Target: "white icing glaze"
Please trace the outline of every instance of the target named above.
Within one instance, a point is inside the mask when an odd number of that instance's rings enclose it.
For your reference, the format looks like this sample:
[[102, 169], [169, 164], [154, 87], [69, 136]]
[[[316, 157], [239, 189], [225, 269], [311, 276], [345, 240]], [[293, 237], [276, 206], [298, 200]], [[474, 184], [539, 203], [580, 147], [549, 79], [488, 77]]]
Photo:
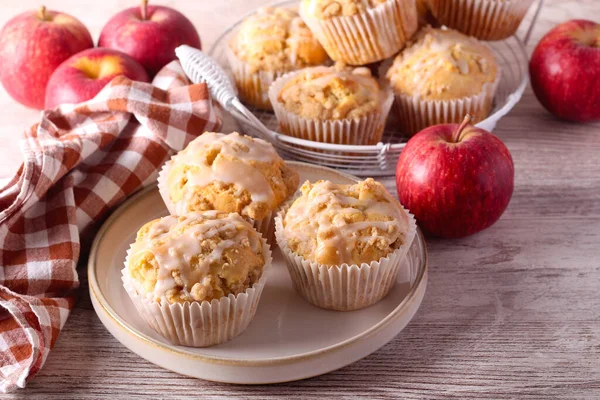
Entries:
[[[253, 201], [266, 203], [274, 207], [275, 195], [271, 186], [266, 177], [257, 169], [250, 164], [254, 161], [265, 163], [276, 163], [281, 159], [271, 144], [260, 139], [252, 139], [235, 132], [228, 135], [220, 133], [206, 132], [189, 144], [184, 150], [173, 157], [172, 165], [187, 165], [196, 167], [195, 170], [188, 170], [186, 174], [187, 182], [184, 197], [175, 205], [179, 214], [187, 213], [187, 205], [194, 193], [194, 189], [204, 187], [214, 182], [221, 182], [225, 184], [234, 184], [239, 195], [244, 190], [249, 192]], [[215, 150], [219, 150], [219, 155], [209, 166], [205, 156]]]
[[[314, 259], [319, 259], [321, 255], [334, 250], [339, 256], [341, 263], [351, 263], [353, 250], [358, 242], [371, 242], [385, 237], [379, 235], [375, 228], [388, 233], [388, 244], [392, 244], [395, 240], [405, 234], [408, 229], [408, 218], [406, 214], [392, 196], [386, 190], [382, 200], [378, 200], [373, 197], [359, 198], [345, 195], [336, 189], [347, 185], [337, 185], [327, 181], [319, 181], [313, 185], [310, 191], [298, 198], [286, 213], [284, 221], [286, 227], [284, 234], [287, 239], [295, 239], [301, 242], [307, 241], [313, 237], [317, 237], [317, 247], [313, 253]], [[364, 214], [366, 220], [370, 216], [380, 216], [391, 217], [388, 221], [371, 221], [349, 222], [344, 218], [354, 213]]]
[[[218, 211], [208, 211], [203, 213], [193, 213], [185, 217], [179, 217], [169, 216], [162, 218], [150, 228], [147, 235], [141, 240], [134, 243], [129, 259], [133, 259], [139, 253], [149, 251], [153, 254], [158, 266], [157, 282], [152, 292], [147, 293], [147, 297], [157, 301], [165, 297], [167, 291], [178, 287], [173, 276], [175, 271], [183, 283], [182, 291], [187, 294], [195, 284], [201, 282], [209, 276], [211, 263], [220, 262], [224, 251], [247, 240], [253, 252], [258, 254], [262, 253], [260, 239], [258, 235], [242, 217], [234, 213], [218, 216]], [[226, 234], [228, 239], [220, 241], [204, 258], [199, 259], [196, 268], [191, 269], [191, 261], [193, 257], [203, 254], [202, 242], [217, 235]], [[199, 219], [203, 221], [192, 225], [190, 222]], [[240, 229], [240, 225], [244, 225], [246, 229]]]

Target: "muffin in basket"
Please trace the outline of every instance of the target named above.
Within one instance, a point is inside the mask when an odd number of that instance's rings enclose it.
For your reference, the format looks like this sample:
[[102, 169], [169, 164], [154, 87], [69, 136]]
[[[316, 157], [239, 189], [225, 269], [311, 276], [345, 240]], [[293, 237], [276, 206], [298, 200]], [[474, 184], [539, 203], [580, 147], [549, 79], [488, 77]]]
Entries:
[[232, 72], [241, 100], [248, 105], [267, 110], [271, 109], [268, 97], [268, 88], [275, 79], [287, 72], [306, 67], [321, 65], [327, 63], [329, 59], [325, 51], [299, 16], [297, 12], [291, 9], [266, 7], [258, 10], [256, 14], [252, 15], [243, 22], [229, 44], [227, 55]]
[[343, 311], [359, 309], [374, 304], [384, 297], [394, 285], [403, 260], [416, 234], [415, 220], [381, 184], [370, 178], [355, 184], [335, 184], [329, 181], [307, 182], [301, 187], [302, 195], [289, 206], [282, 209], [276, 217], [276, 237], [283, 254], [296, 289], [307, 301], [321, 308]]
[[197, 347], [204, 347], [226, 342], [244, 331], [254, 316], [266, 279], [265, 273], [271, 265], [271, 253], [268, 245], [245, 219], [238, 214], [209, 211], [202, 213], [193, 213], [186, 216], [170, 216], [150, 221], [139, 230], [135, 241], [131, 246], [121, 275], [125, 289], [142, 316], [150, 326], [173, 344]]
[[468, 35], [473, 36], [481, 40], [502, 40], [514, 35], [534, 0], [428, 0], [432, 15], [441, 24], [460, 31]]
[[395, 94], [400, 127], [406, 134], [413, 134], [428, 126], [444, 123], [460, 123], [468, 112], [476, 123], [488, 117], [492, 108], [494, 96], [500, 79], [500, 70], [493, 52], [489, 47], [473, 38], [451, 29], [435, 29], [427, 27], [419, 32], [413, 43], [398, 55], [386, 75]]
[[379, 83], [372, 77], [369, 68], [350, 68], [339, 63], [332, 67], [315, 67], [289, 73], [276, 80], [269, 90], [269, 96], [283, 134], [304, 139], [334, 144], [367, 145], [377, 144], [382, 138], [385, 122], [393, 101], [393, 95], [389, 89], [380, 87]]
[[364, 65], [383, 60], [397, 53], [405, 44], [415, 32], [417, 28], [417, 16], [415, 0], [303, 0], [300, 6], [300, 14], [332, 59], [352, 65]]
[[220, 133], [206, 132], [194, 140], [183, 150], [176, 154], [163, 166], [158, 179], [159, 191], [171, 215], [185, 215], [191, 212], [213, 210], [228, 212], [235, 212], [251, 220], [255, 227], [270, 242], [274, 231], [273, 218], [278, 207], [289, 197], [295, 193], [299, 183], [298, 174], [286, 165], [270, 143], [234, 132], [228, 135]]

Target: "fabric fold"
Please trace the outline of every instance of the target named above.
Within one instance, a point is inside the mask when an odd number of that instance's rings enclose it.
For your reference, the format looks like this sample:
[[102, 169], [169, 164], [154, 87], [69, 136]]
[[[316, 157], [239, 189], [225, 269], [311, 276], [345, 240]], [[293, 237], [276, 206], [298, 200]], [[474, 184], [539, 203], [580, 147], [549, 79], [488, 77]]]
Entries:
[[213, 106], [206, 83], [190, 84], [179, 63], [175, 61], [164, 67], [151, 84], [132, 81], [125, 77], [115, 78], [93, 99], [81, 104], [60, 106], [43, 112], [40, 122], [27, 129], [21, 144], [24, 160], [16, 175], [0, 190], [0, 314], [0, 391], [6, 392], [25, 386], [26, 382], [39, 371], [65, 323], [74, 303], [73, 294], [79, 283], [76, 267], [79, 260], [81, 236], [91, 234], [97, 222], [126, 197], [154, 181], [164, 161], [199, 134], [220, 129], [221, 122], [217, 108]]

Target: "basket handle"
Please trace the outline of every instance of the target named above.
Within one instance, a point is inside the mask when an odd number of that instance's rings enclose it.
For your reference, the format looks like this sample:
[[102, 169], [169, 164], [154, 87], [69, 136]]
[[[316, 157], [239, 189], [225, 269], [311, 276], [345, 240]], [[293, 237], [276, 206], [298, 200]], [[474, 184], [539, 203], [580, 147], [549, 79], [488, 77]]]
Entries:
[[543, 5], [544, 4], [544, 0], [538, 0], [537, 3], [533, 17], [523, 39], [523, 44], [527, 45], [531, 37], [534, 28], [536, 24]]

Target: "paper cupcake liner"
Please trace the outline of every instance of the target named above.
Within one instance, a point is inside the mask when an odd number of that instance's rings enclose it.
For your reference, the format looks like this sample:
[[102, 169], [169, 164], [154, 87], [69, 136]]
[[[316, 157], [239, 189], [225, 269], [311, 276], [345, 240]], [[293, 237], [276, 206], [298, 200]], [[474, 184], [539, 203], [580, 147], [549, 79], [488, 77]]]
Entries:
[[496, 80], [492, 83], [485, 84], [482, 92], [476, 95], [464, 98], [449, 100], [427, 100], [421, 99], [416, 96], [410, 96], [402, 94], [395, 94], [395, 101], [399, 124], [402, 132], [406, 134], [412, 135], [427, 127], [439, 124], [450, 123], [461, 123], [468, 112], [473, 118], [473, 123], [479, 122], [487, 118], [491, 111], [495, 94], [501, 78], [501, 70], [498, 71]]
[[534, 0], [507, 0], [503, 1], [475, 0], [430, 0], [430, 9], [436, 20], [441, 24], [482, 40], [502, 40], [514, 35], [533, 1]]
[[[172, 202], [168, 192], [167, 177], [172, 165], [172, 158], [164, 163], [159, 173], [157, 180], [159, 193], [168, 210], [171, 215], [185, 215], [188, 213], [185, 202], [181, 201], [176, 204]], [[274, 243], [274, 217], [276, 214], [277, 210], [273, 210], [264, 218], [260, 220], [256, 220], [245, 217], [254, 227], [268, 242], [270, 244]]]
[[393, 93], [389, 90], [384, 89], [385, 96], [379, 109], [373, 111], [360, 118], [339, 120], [323, 120], [304, 118], [287, 110], [282, 103], [277, 100], [280, 92], [284, 85], [303, 71], [294, 71], [279, 78], [272, 84], [269, 90], [269, 96], [282, 133], [290, 136], [324, 143], [354, 145], [371, 145], [379, 143], [382, 138], [387, 117], [393, 103]]
[[190, 302], [170, 304], [166, 302], [156, 302], [141, 295], [127, 270], [131, 247], [128, 251], [122, 275], [123, 286], [140, 314], [149, 326], [171, 343], [177, 345], [195, 347], [206, 347], [227, 342], [242, 333], [248, 326], [254, 317], [267, 279], [267, 274], [272, 264], [272, 254], [269, 246], [263, 237], [263, 254], [265, 261], [261, 278], [243, 293], [203, 302]]
[[249, 64], [241, 60], [227, 46], [226, 53], [227, 57], [238, 92], [238, 96], [244, 104], [265, 110], [272, 110], [268, 94], [268, 90], [270, 86], [279, 76], [283, 75], [283, 72], [264, 71], [262, 70], [257, 71], [249, 66]]
[[260, 220], [256, 220], [248, 218], [249, 221], [254, 227], [267, 241], [269, 245], [275, 244], [275, 227], [274, 218], [278, 210], [273, 210], [264, 218]]
[[338, 311], [349, 311], [364, 308], [376, 303], [388, 294], [390, 290], [395, 284], [405, 257], [416, 235], [416, 223], [414, 217], [405, 210], [409, 216], [409, 230], [404, 244], [386, 257], [368, 264], [354, 265], [328, 266], [307, 260], [291, 251], [284, 236], [283, 219], [289, 207], [289, 202], [275, 217], [276, 239], [286, 262], [287, 267], [297, 292], [310, 303], [321, 308]]
[[342, 16], [326, 19], [321, 19], [314, 17], [308, 8], [311, 2], [303, 1], [299, 11], [304, 21], [332, 59], [352, 65], [364, 65], [383, 60], [397, 53], [417, 30], [417, 16], [415, 0], [389, 0], [384, 3], [354, 16]]

